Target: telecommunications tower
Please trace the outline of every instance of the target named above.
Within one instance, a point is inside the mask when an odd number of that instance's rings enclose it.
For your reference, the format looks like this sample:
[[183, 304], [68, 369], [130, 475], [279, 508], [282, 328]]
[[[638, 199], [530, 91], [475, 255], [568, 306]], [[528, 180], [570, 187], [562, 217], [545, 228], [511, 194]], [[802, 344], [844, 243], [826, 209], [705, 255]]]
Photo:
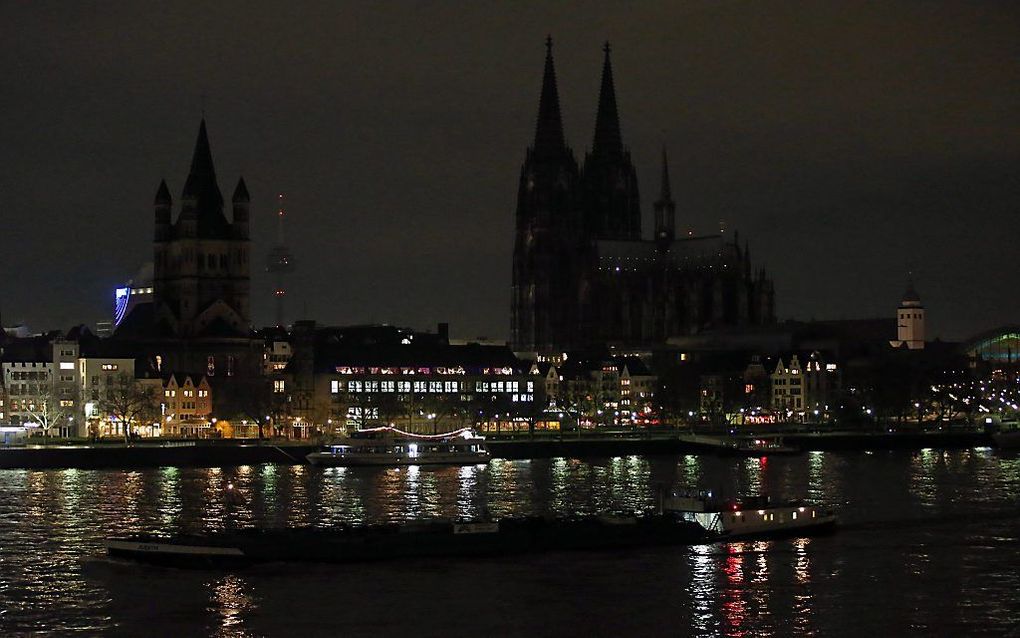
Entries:
[[266, 268], [266, 272], [273, 274], [273, 295], [275, 299], [275, 322], [278, 327], [285, 327], [284, 318], [285, 299], [287, 292], [288, 275], [294, 271], [295, 266], [293, 256], [285, 241], [284, 228], [285, 211], [283, 194], [278, 194], [277, 226], [277, 241], [268, 254]]

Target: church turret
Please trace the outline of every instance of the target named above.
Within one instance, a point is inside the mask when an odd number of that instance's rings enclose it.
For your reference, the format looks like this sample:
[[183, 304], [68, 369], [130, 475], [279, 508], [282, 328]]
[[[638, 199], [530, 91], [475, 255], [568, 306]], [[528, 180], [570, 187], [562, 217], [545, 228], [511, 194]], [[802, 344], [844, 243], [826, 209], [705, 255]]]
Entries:
[[610, 57], [610, 46], [608, 42], [604, 46], [604, 59], [592, 151], [586, 155], [583, 173], [587, 232], [594, 238], [605, 239], [641, 239], [641, 220], [637, 179], [629, 153], [623, 145]]
[[668, 160], [665, 148], [663, 148], [662, 157], [662, 168], [660, 194], [658, 200], [654, 203], [655, 219], [655, 239], [662, 246], [666, 246], [675, 239], [675, 204], [672, 199], [668, 168]]
[[249, 215], [250, 197], [243, 176], [239, 180], [232, 197], [234, 236], [240, 239], [249, 239]]
[[161, 181], [154, 199], [155, 227], [155, 242], [167, 241], [170, 237], [171, 225], [171, 217], [172, 199], [165, 180]]
[[895, 347], [901, 347], [905, 346], [910, 349], [923, 349], [925, 345], [925, 309], [911, 279], [908, 282], [907, 287], [897, 311], [897, 340], [890, 343]]

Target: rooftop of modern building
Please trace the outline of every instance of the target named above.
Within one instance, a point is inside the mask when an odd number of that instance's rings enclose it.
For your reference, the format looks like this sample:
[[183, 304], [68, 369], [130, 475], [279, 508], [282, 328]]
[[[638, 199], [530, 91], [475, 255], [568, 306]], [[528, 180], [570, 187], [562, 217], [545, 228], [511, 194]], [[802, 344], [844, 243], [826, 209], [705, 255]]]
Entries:
[[315, 346], [314, 367], [317, 372], [333, 372], [339, 367], [428, 367], [463, 368], [466, 373], [478, 373], [485, 369], [510, 369], [517, 373], [523, 372], [526, 367], [507, 346], [490, 346], [474, 344], [460, 345], [419, 341], [410, 343], [320, 343]]

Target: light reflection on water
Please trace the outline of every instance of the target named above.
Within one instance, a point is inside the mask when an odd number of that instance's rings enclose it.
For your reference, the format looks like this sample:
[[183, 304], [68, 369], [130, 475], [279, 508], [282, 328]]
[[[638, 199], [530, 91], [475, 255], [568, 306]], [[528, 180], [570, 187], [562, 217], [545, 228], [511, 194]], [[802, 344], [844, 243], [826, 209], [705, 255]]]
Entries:
[[208, 611], [218, 616], [219, 623], [212, 635], [226, 637], [235, 637], [252, 635], [244, 627], [245, 619], [256, 607], [245, 581], [237, 575], [227, 575], [211, 582], [207, 585], [211, 591], [211, 597]]
[[[304, 466], [252, 466], [200, 469], [163, 468], [143, 471], [0, 471], [0, 633], [55, 632], [142, 634], [162, 607], [172, 606], [175, 612], [161, 619], [185, 634], [208, 633], [225, 636], [290, 634], [291, 623], [311, 623], [343, 595], [345, 612], [367, 630], [377, 621], [367, 616], [380, 590], [403, 606], [421, 605], [420, 591], [441, 591], [464, 597], [488, 610], [477, 622], [513, 616], [520, 633], [600, 633], [635, 622], [682, 624], [700, 635], [844, 635], [932, 631], [962, 634], [998, 633], [1020, 621], [1015, 591], [1020, 591], [1019, 458], [985, 450], [814, 454], [758, 460], [688, 456], [512, 461], [497, 459], [484, 466], [316, 469]], [[102, 560], [101, 542], [105, 536], [142, 531], [167, 533], [258, 526], [317, 526], [441, 517], [570, 515], [651, 508], [660, 485], [710, 489], [724, 495], [766, 493], [777, 498], [809, 496], [840, 511], [844, 529], [832, 537], [665, 549], [652, 552], [450, 563], [439, 569], [369, 565], [338, 570], [277, 567], [236, 574], [155, 570]], [[568, 600], [579, 585], [573, 574], [582, 566], [603, 596], [630, 596], [644, 616], [630, 620], [614, 607], [577, 599], [587, 613], [563, 624], [543, 612], [552, 600]], [[241, 499], [224, 498], [226, 484], [232, 483]], [[331, 633], [322, 626], [304, 626], [304, 634]], [[883, 608], [883, 614], [854, 614], [861, 607]]]

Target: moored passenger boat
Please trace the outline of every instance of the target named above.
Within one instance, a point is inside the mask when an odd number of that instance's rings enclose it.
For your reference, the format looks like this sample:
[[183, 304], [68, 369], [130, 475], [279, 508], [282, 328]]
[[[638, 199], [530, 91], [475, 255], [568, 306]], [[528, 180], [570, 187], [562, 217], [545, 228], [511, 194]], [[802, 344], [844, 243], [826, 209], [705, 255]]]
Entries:
[[762, 437], [744, 438], [739, 440], [734, 444], [733, 448], [736, 453], [752, 456], [765, 456], [779, 454], [795, 454], [801, 452], [798, 448], [785, 444], [781, 436], [764, 436]]
[[836, 526], [837, 518], [831, 511], [800, 501], [773, 502], [765, 496], [729, 501], [715, 498], [711, 492], [700, 491], [675, 494], [664, 500], [664, 510], [678, 512], [685, 520], [698, 523], [716, 540], [808, 535], [830, 531]]
[[391, 426], [356, 431], [344, 441], [327, 446], [322, 450], [308, 454], [305, 458], [314, 466], [344, 466], [367, 465], [397, 466], [431, 464], [464, 465], [488, 463], [490, 455], [485, 445], [484, 437], [474, 434], [469, 427], [450, 432], [432, 435], [408, 433]]

